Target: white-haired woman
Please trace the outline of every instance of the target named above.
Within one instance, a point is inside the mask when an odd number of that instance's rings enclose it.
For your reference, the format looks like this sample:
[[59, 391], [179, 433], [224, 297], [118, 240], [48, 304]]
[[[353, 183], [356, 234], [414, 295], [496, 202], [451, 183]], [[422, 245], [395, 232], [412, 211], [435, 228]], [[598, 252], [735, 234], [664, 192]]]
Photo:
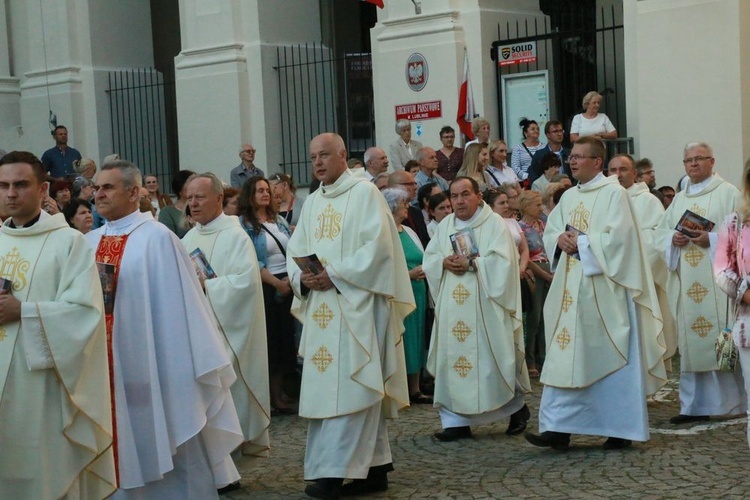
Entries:
[[466, 143], [464, 147], [468, 147], [471, 144], [477, 143], [480, 144], [485, 144], [485, 145], [489, 143], [490, 129], [490, 124], [488, 120], [483, 117], [479, 116], [472, 119], [472, 132], [475, 136], [475, 139]]
[[580, 137], [591, 136], [601, 139], [613, 139], [617, 138], [617, 132], [614, 126], [606, 114], [599, 112], [602, 96], [595, 91], [590, 91], [584, 97], [582, 101], [584, 112], [574, 116], [571, 126], [570, 133], [570, 138], [571, 142], [577, 141]]
[[412, 130], [410, 120], [403, 119], [396, 122], [395, 130], [399, 137], [395, 142], [390, 145], [388, 159], [394, 170], [403, 170], [406, 163], [410, 160], [418, 160], [418, 150], [423, 147], [421, 142], [411, 139]]
[[404, 251], [416, 305], [416, 309], [404, 321], [405, 331], [403, 337], [409, 393], [411, 404], [432, 404], [432, 398], [424, 395], [420, 392], [420, 374], [425, 365], [425, 329], [427, 301], [427, 291], [425, 277], [422, 267], [424, 250], [418, 236], [408, 227], [401, 224], [408, 216], [409, 201], [407, 192], [400, 188], [383, 189], [382, 193], [391, 211], [398, 231], [400, 240]]

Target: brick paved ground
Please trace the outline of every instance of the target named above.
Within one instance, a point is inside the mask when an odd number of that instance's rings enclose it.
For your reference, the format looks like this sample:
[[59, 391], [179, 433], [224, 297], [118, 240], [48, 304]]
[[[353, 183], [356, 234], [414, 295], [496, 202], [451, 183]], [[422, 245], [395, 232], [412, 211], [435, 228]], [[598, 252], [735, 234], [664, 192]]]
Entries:
[[[389, 474], [390, 490], [374, 498], [441, 498], [466, 499], [491, 498], [750, 498], [750, 459], [744, 418], [727, 419], [693, 426], [672, 426], [667, 420], [678, 413], [677, 380], [672, 380], [656, 397], [659, 401], [649, 403], [651, 439], [648, 443], [638, 443], [626, 450], [606, 451], [601, 448], [602, 438], [573, 436], [570, 449], [565, 453], [530, 446], [521, 436], [507, 437], [504, 433], [507, 422], [475, 428], [473, 439], [449, 443], [438, 442], [431, 436], [440, 426], [437, 411], [428, 406], [412, 407], [402, 412], [400, 418], [390, 422], [389, 430], [396, 471]], [[272, 451], [271, 458], [264, 460], [243, 459], [239, 465], [243, 489], [225, 497], [231, 499], [305, 499], [302, 475], [306, 428], [306, 421], [297, 417], [278, 417], [271, 424]], [[542, 387], [537, 383], [527, 401], [533, 413], [529, 429], [536, 432], [536, 416]]]

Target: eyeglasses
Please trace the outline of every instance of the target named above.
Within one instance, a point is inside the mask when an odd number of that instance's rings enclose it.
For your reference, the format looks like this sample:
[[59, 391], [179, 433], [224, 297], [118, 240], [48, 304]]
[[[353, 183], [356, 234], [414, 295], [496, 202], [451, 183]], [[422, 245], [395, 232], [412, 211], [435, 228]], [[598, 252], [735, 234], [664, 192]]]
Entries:
[[703, 161], [712, 159], [712, 157], [704, 156], [694, 156], [696, 157], [687, 158], [683, 160], [683, 164], [686, 165], [693, 163], [698, 163]]
[[245, 150], [244, 150], [240, 153], [254, 153], [257, 151], [254, 149], [247, 149]]
[[553, 134], [560, 133], [564, 133], [564, 129], [553, 129], [548, 132], [548, 133]]
[[415, 182], [404, 182], [400, 183], [397, 184], [401, 185], [415, 186], [418, 184]]
[[573, 154], [568, 157], [569, 161], [579, 161], [585, 158], [591, 159], [595, 159], [599, 157], [593, 156], [582, 155], [574, 154]]

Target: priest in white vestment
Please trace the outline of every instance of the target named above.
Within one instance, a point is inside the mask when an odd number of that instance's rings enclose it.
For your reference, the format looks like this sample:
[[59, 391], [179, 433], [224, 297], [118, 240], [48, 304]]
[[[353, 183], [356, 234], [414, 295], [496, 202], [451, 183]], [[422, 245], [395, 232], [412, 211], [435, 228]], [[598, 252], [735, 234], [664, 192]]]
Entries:
[[81, 233], [69, 227], [62, 214], [49, 215], [40, 208], [47, 193], [46, 170], [32, 153], [13, 151], [0, 161], [0, 201], [9, 217], [0, 228], [0, 277], [4, 281], [0, 295], [0, 499], [51, 500], [61, 498], [106, 498], [116, 489], [112, 439], [109, 376], [101, 288], [93, 254]]
[[[668, 267], [667, 290], [672, 311], [677, 323], [681, 375], [679, 388], [680, 414], [669, 419], [674, 425], [708, 420], [712, 416], [744, 414], [747, 402], [741, 370], [730, 373], [719, 371], [714, 348], [716, 337], [727, 326], [728, 298], [714, 282], [712, 263], [718, 242], [718, 232], [721, 222], [741, 204], [741, 195], [738, 189], [713, 172], [714, 162], [712, 149], [708, 144], [697, 142], [686, 145], [683, 155], [688, 182], [684, 189], [676, 195], [657, 229], [657, 244]], [[708, 231], [691, 228], [688, 235], [674, 229], [687, 210], [712, 222], [715, 228]]]
[[[435, 319], [426, 368], [435, 376], [434, 406], [439, 409], [443, 430], [434, 434], [438, 440], [447, 441], [471, 437], [471, 426], [490, 423], [511, 415], [510, 435], [524, 432], [530, 413], [524, 402], [524, 394], [530, 390], [523, 338], [518, 253], [505, 221], [484, 203], [476, 181], [468, 177], [457, 177], [449, 187], [454, 213], [440, 223], [425, 252], [423, 269], [435, 302]], [[470, 230], [479, 255], [466, 256], [454, 251], [451, 236], [462, 230]]]
[[[214, 174], [198, 174], [187, 185], [187, 197], [192, 219], [197, 224], [181, 240], [188, 254], [199, 253], [205, 258], [216, 276], [210, 277], [200, 275], [205, 292], [220, 329], [237, 378], [231, 389], [232, 395], [242, 427], [245, 441], [241, 450], [242, 454], [267, 457], [269, 446], [268, 428], [270, 423], [270, 405], [268, 359], [265, 319], [260, 273], [256, 254], [252, 241], [242, 227], [237, 217], [224, 215], [222, 208], [223, 192], [222, 182]], [[232, 491], [226, 487], [223, 491]]]
[[[300, 348], [304, 360], [299, 415], [309, 419], [304, 478], [315, 482], [307, 486], [305, 492], [314, 498], [334, 498], [341, 493], [344, 477], [356, 480], [343, 486], [344, 494], [361, 494], [388, 489], [387, 471], [393, 470], [385, 417], [395, 417], [398, 409], [409, 404], [402, 339], [403, 320], [415, 307], [406, 261], [393, 219], [383, 197], [371, 182], [353, 175], [347, 170], [345, 145], [339, 135], [328, 133], [315, 137], [310, 144], [313, 173], [321, 182], [320, 188], [308, 197], [287, 249], [289, 277], [296, 296], [291, 310], [304, 324]], [[315, 254], [324, 270], [301, 269], [294, 259]]]
[[237, 378], [189, 256], [176, 236], [148, 213], [139, 212], [140, 170], [130, 162], [120, 160], [106, 164], [96, 176], [96, 209], [109, 221], [104, 226], [86, 235], [100, 262], [111, 264], [115, 269], [116, 290], [111, 314], [106, 309], [112, 302], [111, 295], [105, 296], [105, 311], [112, 329], [112, 353], [114, 364], [114, 414], [115, 442], [120, 487], [113, 498], [216, 498], [218, 486], [227, 486], [240, 478], [229, 454], [245, 441], [229, 388]]
[[646, 394], [667, 381], [662, 357], [665, 351], [660, 310], [646, 251], [628, 194], [613, 177], [605, 177], [601, 172], [606, 152], [602, 141], [592, 137], [585, 137], [576, 142], [569, 157], [572, 174], [579, 183], [575, 188], [567, 191], [549, 216], [544, 235], [545, 247], [556, 269], [544, 310], [547, 345], [547, 355], [541, 377], [544, 386], [539, 413], [539, 429], [542, 435], [526, 434], [527, 441], [537, 446], [566, 449], [572, 433], [607, 437], [605, 449], [626, 448], [635, 441], [648, 441], [649, 433]]
[[671, 358], [677, 353], [677, 337], [676, 324], [670, 308], [666, 287], [668, 275], [668, 270], [662, 256], [662, 250], [655, 244], [655, 236], [656, 230], [664, 215], [665, 210], [660, 200], [652, 194], [648, 186], [643, 182], [635, 182], [637, 174], [634, 158], [627, 154], [618, 154], [608, 161], [608, 175], [617, 177], [620, 183], [627, 191], [630, 197], [637, 222], [640, 228], [643, 242], [654, 279], [663, 322], [663, 333], [666, 350], [664, 356], [665, 370], [671, 372]]

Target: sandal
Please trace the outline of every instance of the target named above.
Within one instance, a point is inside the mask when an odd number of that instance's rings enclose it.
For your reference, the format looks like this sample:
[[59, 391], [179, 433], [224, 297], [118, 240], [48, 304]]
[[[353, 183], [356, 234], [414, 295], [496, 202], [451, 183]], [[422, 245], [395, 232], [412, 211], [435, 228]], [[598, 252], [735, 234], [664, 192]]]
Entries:
[[410, 396], [410, 402], [414, 404], [433, 404], [433, 397], [423, 395], [420, 391], [411, 395]]

